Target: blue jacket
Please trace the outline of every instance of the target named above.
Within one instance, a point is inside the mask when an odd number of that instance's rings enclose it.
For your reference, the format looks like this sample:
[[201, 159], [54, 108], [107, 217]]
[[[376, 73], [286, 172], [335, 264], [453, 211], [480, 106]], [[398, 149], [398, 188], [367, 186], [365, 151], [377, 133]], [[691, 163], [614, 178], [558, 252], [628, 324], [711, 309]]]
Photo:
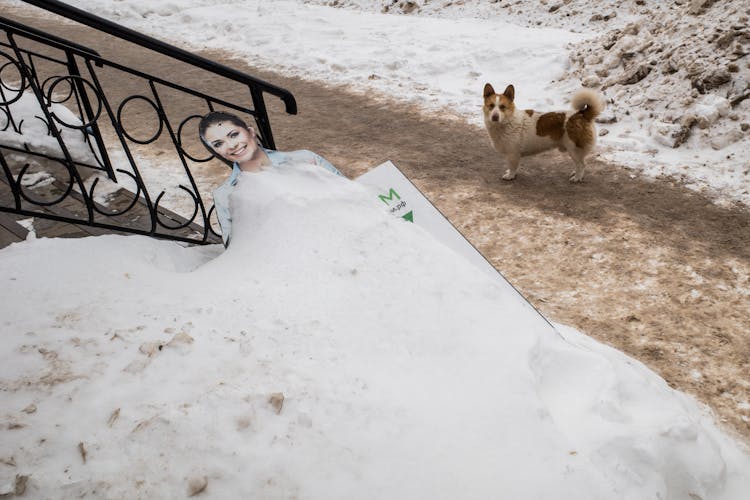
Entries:
[[[234, 163], [231, 175], [227, 180], [214, 190], [213, 195], [216, 213], [218, 221], [221, 227], [222, 236], [225, 246], [228, 246], [231, 238], [231, 230], [232, 219], [229, 207], [229, 197], [236, 185], [241, 171], [237, 163]], [[322, 167], [338, 175], [342, 175], [331, 163], [319, 155], [307, 150], [300, 150], [289, 152], [283, 152], [272, 150], [264, 149], [273, 167], [281, 166], [285, 164], [300, 163], [314, 164]]]

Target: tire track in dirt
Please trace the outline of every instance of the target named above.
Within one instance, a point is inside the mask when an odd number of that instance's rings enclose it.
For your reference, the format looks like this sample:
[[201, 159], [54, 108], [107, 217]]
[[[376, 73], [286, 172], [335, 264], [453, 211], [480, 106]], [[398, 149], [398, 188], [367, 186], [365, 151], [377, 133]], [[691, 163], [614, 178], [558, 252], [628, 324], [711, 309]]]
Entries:
[[[750, 211], [741, 206], [718, 207], [704, 196], [667, 179], [650, 180], [633, 176], [630, 170], [594, 159], [588, 165], [586, 182], [575, 186], [566, 180], [573, 167], [570, 159], [556, 151], [523, 160], [518, 179], [508, 184], [500, 179], [503, 169], [483, 130], [446, 115], [421, 112], [414, 107], [341, 87], [328, 86], [253, 68], [224, 54], [208, 52], [204, 55], [293, 91], [300, 107], [298, 116], [285, 115], [280, 101], [266, 97], [278, 149], [312, 149], [328, 158], [351, 178], [390, 158], [525, 296], [550, 319], [572, 326], [635, 357], [662, 375], [672, 386], [692, 394], [711, 407], [728, 428], [750, 441]], [[139, 48], [125, 46], [91, 30], [45, 16], [27, 17], [25, 9], [5, 14], [97, 49], [105, 56], [169, 79], [175, 79], [233, 99], [243, 99], [245, 94], [206, 80], [204, 75]], [[477, 88], [478, 114], [481, 89]]]

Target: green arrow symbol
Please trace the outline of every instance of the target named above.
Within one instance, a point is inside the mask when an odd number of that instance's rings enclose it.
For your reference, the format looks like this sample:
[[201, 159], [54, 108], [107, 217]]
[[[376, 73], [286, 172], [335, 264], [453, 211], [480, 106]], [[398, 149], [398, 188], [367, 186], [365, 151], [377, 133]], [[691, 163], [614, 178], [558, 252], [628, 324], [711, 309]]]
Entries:
[[413, 211], [409, 211], [409, 212], [402, 216], [402, 218], [410, 222], [413, 222]]

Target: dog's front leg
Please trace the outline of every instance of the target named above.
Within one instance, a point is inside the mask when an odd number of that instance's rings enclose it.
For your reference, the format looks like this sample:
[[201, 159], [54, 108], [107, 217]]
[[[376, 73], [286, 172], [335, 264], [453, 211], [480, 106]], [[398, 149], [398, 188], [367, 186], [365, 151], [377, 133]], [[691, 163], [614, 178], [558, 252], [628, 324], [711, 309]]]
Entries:
[[503, 180], [507, 180], [509, 181], [515, 179], [517, 171], [519, 166], [520, 158], [520, 153], [513, 152], [506, 155], [506, 160], [508, 168], [502, 178]]

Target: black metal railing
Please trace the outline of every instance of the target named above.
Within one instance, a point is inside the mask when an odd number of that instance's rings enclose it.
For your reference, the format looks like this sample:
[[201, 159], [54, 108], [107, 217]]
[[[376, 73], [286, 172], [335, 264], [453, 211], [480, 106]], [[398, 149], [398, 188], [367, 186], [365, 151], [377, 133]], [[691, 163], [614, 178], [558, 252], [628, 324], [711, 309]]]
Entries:
[[[217, 242], [212, 216], [214, 209], [204, 201], [212, 180], [198, 180], [195, 175], [197, 165], [220, 163], [207, 152], [197, 137], [197, 126], [201, 116], [211, 110], [227, 109], [255, 124], [264, 147], [276, 148], [264, 99], [265, 92], [283, 100], [287, 114], [296, 114], [296, 102], [290, 92], [205, 58], [190, 53], [55, 0], [26, 2], [148, 49], [166, 57], [186, 64], [186, 73], [198, 69], [201, 81], [175, 82], [181, 78], [159, 77], [101, 57], [97, 51], [0, 16], [0, 166], [5, 177], [0, 185], [0, 211], [196, 243]], [[229, 98], [217, 97], [195, 87], [213, 81], [212, 88], [217, 88], [217, 80], [234, 89]], [[211, 168], [197, 169], [201, 173]]]

